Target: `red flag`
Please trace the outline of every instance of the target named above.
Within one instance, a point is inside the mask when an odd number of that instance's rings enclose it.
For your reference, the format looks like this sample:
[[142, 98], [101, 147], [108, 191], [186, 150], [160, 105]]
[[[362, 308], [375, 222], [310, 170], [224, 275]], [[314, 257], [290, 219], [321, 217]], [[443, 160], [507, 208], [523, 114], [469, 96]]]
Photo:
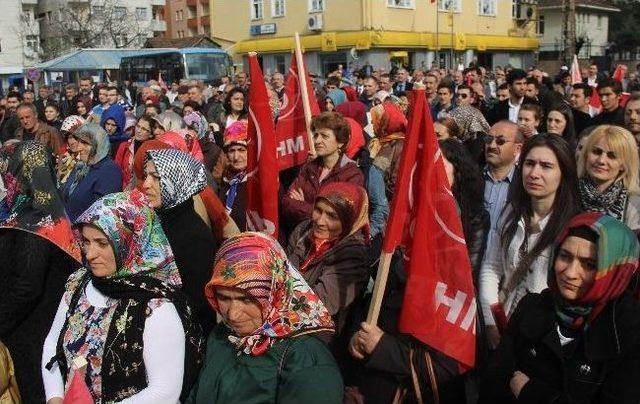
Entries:
[[572, 80], [572, 84], [582, 83], [583, 80], [582, 77], [580, 68], [577, 55], [574, 55], [574, 56], [570, 71]]
[[[627, 66], [622, 64], [618, 64], [615, 70], [613, 75], [613, 79], [621, 83], [622, 86], [627, 70]], [[625, 107], [628, 100], [630, 96], [630, 93], [626, 92], [621, 93], [620, 104], [621, 107]]]
[[277, 239], [278, 235], [278, 196], [279, 182], [276, 151], [276, 138], [272, 115], [264, 79], [262, 72], [255, 55], [249, 57], [249, 71], [250, 75], [249, 96], [248, 149], [247, 164], [247, 192], [248, 196], [247, 211], [247, 229], [254, 231], [260, 231]]
[[405, 265], [408, 278], [399, 324], [400, 331], [411, 335], [433, 348], [460, 362], [462, 368], [472, 368], [475, 362], [475, 329], [476, 305], [471, 266], [456, 203], [450, 189], [434, 130], [424, 90], [412, 91], [412, 110], [399, 171], [399, 175], [383, 246], [384, 252], [392, 252], [400, 244], [406, 246]]
[[64, 397], [63, 404], [90, 404], [94, 403], [93, 398], [85, 381], [86, 364], [82, 369], [74, 369], [72, 380]]
[[[278, 163], [281, 170], [303, 164], [307, 161], [309, 149], [308, 138], [303, 106], [301, 87], [299, 84], [299, 77], [295, 53], [292, 58], [286, 85], [286, 89], [284, 94], [276, 128], [278, 159]], [[312, 116], [316, 116], [320, 114], [320, 109], [308, 76], [306, 67], [303, 75], [307, 81], [307, 90]]]

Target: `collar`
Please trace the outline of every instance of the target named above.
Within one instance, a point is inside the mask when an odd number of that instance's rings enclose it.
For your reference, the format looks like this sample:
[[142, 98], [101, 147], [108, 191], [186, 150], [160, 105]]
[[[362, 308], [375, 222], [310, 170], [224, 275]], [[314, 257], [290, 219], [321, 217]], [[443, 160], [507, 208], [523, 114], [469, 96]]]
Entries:
[[507, 175], [503, 180], [496, 180], [491, 173], [490, 169], [488, 165], [485, 166], [483, 173], [486, 180], [489, 180], [495, 183], [498, 182], [506, 182], [511, 183], [514, 175], [516, 166], [514, 164]]
[[508, 98], [507, 100], [508, 102], [508, 106], [511, 108], [518, 108], [523, 104], [524, 100], [525, 97], [522, 97], [517, 105], [512, 104], [511, 99], [512, 98]]

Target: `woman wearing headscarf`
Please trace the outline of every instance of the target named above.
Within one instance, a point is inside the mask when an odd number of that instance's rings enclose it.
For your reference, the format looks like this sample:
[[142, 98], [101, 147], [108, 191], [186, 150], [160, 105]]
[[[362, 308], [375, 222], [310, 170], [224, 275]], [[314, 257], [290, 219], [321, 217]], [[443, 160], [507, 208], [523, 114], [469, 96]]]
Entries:
[[86, 122], [80, 115], [72, 115], [64, 119], [61, 125], [60, 132], [66, 144], [66, 150], [64, 154], [60, 156], [57, 165], [57, 176], [59, 183], [59, 187], [64, 186], [76, 163], [78, 141], [73, 137], [73, 133]]
[[350, 137], [350, 127], [348, 123], [340, 114], [333, 112], [325, 112], [312, 119], [311, 128], [314, 134], [314, 141], [317, 157], [311, 161], [302, 166], [297, 177], [290, 186], [286, 194], [282, 199], [282, 210], [289, 223], [295, 226], [302, 221], [308, 219], [311, 215], [316, 196], [321, 186], [334, 182], [348, 182], [361, 186], [364, 182], [363, 175], [353, 160], [349, 159], [344, 153]]
[[290, 235], [287, 251], [290, 261], [300, 272], [305, 280], [318, 296], [333, 317], [336, 327], [336, 337], [332, 342], [332, 349], [337, 358], [344, 356], [347, 341], [343, 340], [342, 332], [354, 302], [364, 292], [369, 276], [367, 263], [368, 223], [368, 198], [365, 189], [354, 184], [338, 182], [323, 186], [316, 198], [311, 219], [300, 223]]
[[[217, 243], [217, 245], [225, 239], [240, 232], [235, 223], [226, 212], [224, 206], [217, 195], [215, 185], [211, 176], [209, 174], [207, 180], [207, 185], [199, 194], [194, 196], [194, 208], [200, 217], [211, 230]], [[139, 149], [134, 157], [134, 165], [133, 170], [136, 177], [136, 188], [142, 191], [145, 178], [144, 169], [146, 162], [148, 158], [147, 151], [154, 150], [174, 149], [188, 153], [186, 146], [178, 134], [174, 135], [183, 142], [184, 148], [177, 148], [173, 146], [176, 143], [165, 137], [174, 133], [168, 132], [144, 143]]]
[[197, 375], [203, 347], [199, 325], [193, 319], [185, 297], [180, 290], [181, 281], [170, 246], [157, 217], [140, 192], [109, 194], [93, 204], [76, 222], [82, 236], [84, 266], [70, 277], [43, 349], [42, 372], [44, 379], [47, 400], [61, 400], [67, 393], [65, 389], [77, 370], [73, 366], [78, 358], [85, 358], [87, 365], [83, 379], [95, 403], [115, 401], [177, 403], [182, 391], [184, 399]]
[[347, 101], [346, 96], [344, 91], [340, 89], [333, 89], [326, 94], [325, 101], [325, 110], [330, 112], [335, 110], [337, 106]]
[[6, 187], [6, 194], [0, 202], [0, 297], [0, 340], [7, 346], [15, 367], [15, 375], [24, 403], [41, 403], [45, 401], [40, 368], [42, 346], [55, 313], [55, 308], [64, 291], [65, 280], [77, 268], [80, 261], [80, 249], [73, 236], [70, 222], [65, 214], [64, 207], [56, 187], [56, 181], [52, 157], [46, 146], [36, 141], [26, 141], [5, 146], [2, 150], [0, 160], [3, 181]]
[[460, 139], [469, 151], [474, 161], [478, 162], [479, 166], [484, 166], [484, 135], [489, 132], [490, 127], [487, 121], [481, 112], [477, 108], [470, 106], [459, 105], [449, 113], [449, 117], [453, 119], [460, 130]]
[[110, 146], [108, 136], [104, 129], [93, 123], [86, 123], [74, 132], [73, 137], [78, 141], [77, 148], [77, 161], [62, 190], [66, 210], [72, 222], [92, 204], [101, 197], [108, 194], [121, 191], [122, 181], [122, 174], [119, 168], [108, 155]]
[[145, 178], [141, 188], [149, 200], [149, 206], [158, 212], [162, 226], [172, 248], [179, 271], [183, 281], [183, 290], [191, 300], [197, 316], [206, 336], [214, 324], [214, 317], [204, 296], [204, 287], [209, 280], [217, 244], [210, 229], [195, 211], [193, 197], [203, 190], [207, 185], [206, 167], [186, 153], [176, 150], [148, 150], [144, 172]]
[[122, 190], [130, 190], [134, 188], [136, 184], [133, 172], [134, 155], [143, 143], [150, 139], [154, 139], [154, 133], [156, 122], [151, 115], [142, 115], [136, 122], [134, 127], [133, 136], [128, 140], [119, 145], [114, 161], [122, 171]]
[[189, 134], [188, 138], [199, 143], [203, 156], [203, 162], [208, 171], [211, 173], [216, 183], [220, 183], [226, 162], [222, 149], [214, 143], [213, 135], [210, 133], [208, 123], [204, 116], [199, 112], [195, 111], [184, 115], [184, 120], [188, 130]]
[[399, 108], [389, 101], [372, 108], [370, 112], [373, 129], [375, 136], [369, 143], [368, 147], [370, 155], [372, 159], [372, 164], [382, 171], [387, 198], [391, 200], [394, 193], [395, 185], [397, 182], [397, 175], [404, 142], [407, 121], [405, 116]]
[[607, 125], [600, 125], [594, 129], [591, 135], [586, 139], [578, 158], [578, 174], [581, 200], [586, 210], [603, 212], [623, 222], [634, 231], [640, 229], [640, 190], [638, 149], [633, 135], [627, 130], [619, 126]]
[[637, 270], [640, 248], [635, 234], [623, 223], [599, 212], [587, 212], [574, 217], [557, 238], [548, 270], [548, 288], [540, 293], [532, 293], [523, 298], [511, 319], [501, 342], [487, 369], [485, 382], [481, 394], [481, 401], [488, 403], [636, 403], [640, 392], [640, 368], [638, 364], [640, 353], [640, 305], [627, 288]]
[[224, 204], [227, 212], [242, 231], [247, 230], [246, 223], [247, 193], [246, 183], [247, 177], [246, 173], [247, 163], [247, 149], [248, 143], [247, 124], [243, 121], [236, 121], [225, 129], [224, 140], [224, 149], [228, 163], [224, 171], [218, 192], [220, 199]]
[[128, 140], [129, 136], [124, 132], [126, 121], [125, 111], [119, 104], [114, 104], [102, 113], [100, 120], [100, 125], [107, 133], [109, 137], [110, 147], [110, 156], [115, 156], [117, 150], [120, 144]]
[[209, 337], [205, 364], [187, 403], [234, 403], [251, 402], [260, 403], [275, 402], [285, 404], [291, 403], [324, 404], [342, 403], [343, 389], [341, 377], [334, 360], [324, 344], [315, 336], [319, 333], [334, 331], [331, 316], [321, 301], [288, 260], [286, 254], [275, 240], [260, 233], [247, 232], [233, 237], [224, 243], [217, 254], [212, 278], [206, 288], [207, 298], [223, 320]]

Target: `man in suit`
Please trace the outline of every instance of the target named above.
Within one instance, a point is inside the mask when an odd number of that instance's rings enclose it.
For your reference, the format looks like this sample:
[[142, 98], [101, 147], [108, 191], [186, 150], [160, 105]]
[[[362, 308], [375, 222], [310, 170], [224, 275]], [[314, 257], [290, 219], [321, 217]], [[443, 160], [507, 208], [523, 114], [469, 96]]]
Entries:
[[525, 96], [527, 77], [527, 73], [521, 69], [512, 69], [507, 76], [507, 83], [509, 87], [509, 98], [503, 101], [497, 102], [487, 114], [486, 118], [490, 125], [492, 125], [502, 120], [508, 120], [517, 124], [519, 108], [524, 104], [538, 104], [538, 102]]
[[51, 93], [51, 87], [48, 85], [41, 85], [38, 90], [39, 97], [34, 104], [36, 107], [38, 115], [38, 119], [45, 121], [46, 119], [44, 112], [45, 108], [49, 102], [48, 98], [50, 97]]
[[587, 77], [583, 79], [583, 82], [587, 84], [592, 87], [597, 87], [601, 80], [605, 79], [604, 75], [599, 72], [597, 64], [595, 62], [591, 62], [590, 67], [589, 65]]
[[590, 100], [593, 94], [593, 90], [587, 83], [577, 83], [572, 86], [570, 101], [574, 118], [574, 126], [577, 135], [580, 135], [583, 130], [592, 125], [592, 118]]
[[408, 81], [408, 77], [409, 75], [407, 70], [403, 68], [398, 68], [396, 75], [396, 81], [393, 86], [393, 91], [395, 95], [407, 91], [412, 90], [413, 84]]

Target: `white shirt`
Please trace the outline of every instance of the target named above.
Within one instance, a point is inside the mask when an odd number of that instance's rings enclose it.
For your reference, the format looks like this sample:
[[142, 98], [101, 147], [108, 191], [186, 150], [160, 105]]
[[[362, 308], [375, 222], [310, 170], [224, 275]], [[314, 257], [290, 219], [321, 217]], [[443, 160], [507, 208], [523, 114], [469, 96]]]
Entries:
[[[499, 303], [499, 296], [500, 286], [509, 282], [520, 260], [519, 251], [520, 247], [524, 241], [525, 231], [525, 223], [522, 217], [518, 222], [516, 230], [507, 252], [506, 258], [500, 242], [500, 233], [505, 228], [504, 221], [509, 212], [505, 211], [498, 222], [497, 227], [490, 230], [487, 248], [479, 276], [479, 295], [486, 325], [496, 325], [491, 309], [492, 305]], [[522, 284], [517, 287], [504, 299], [503, 308], [507, 316], [512, 314], [521, 298], [528, 293], [538, 293], [547, 288], [547, 273], [551, 250], [550, 245], [533, 261], [531, 267]], [[549, 213], [539, 224], [540, 231], [529, 234], [527, 242], [529, 252], [534, 246], [539, 236], [544, 229], [551, 215]]]
[[[146, 320], [143, 336], [143, 358], [147, 375], [148, 386], [136, 394], [119, 402], [133, 404], [178, 403], [181, 390], [184, 371], [185, 341], [184, 331], [180, 318], [174, 305], [169, 302], [165, 302], [153, 310]], [[42, 360], [42, 374], [47, 402], [54, 397], [64, 398], [65, 388], [59, 367], [55, 364], [50, 372], [45, 366], [56, 353], [57, 341], [65, 321], [66, 314], [69, 308], [63, 297], [59, 305], [54, 321], [44, 344]], [[100, 292], [89, 281], [84, 292], [89, 302], [96, 307], [107, 307], [107, 297]]]
[[511, 98], [508, 99], [509, 113], [509, 120], [512, 122], [517, 123], [518, 121], [518, 114], [524, 100], [524, 98], [521, 99], [517, 105], [512, 104], [511, 99]]

